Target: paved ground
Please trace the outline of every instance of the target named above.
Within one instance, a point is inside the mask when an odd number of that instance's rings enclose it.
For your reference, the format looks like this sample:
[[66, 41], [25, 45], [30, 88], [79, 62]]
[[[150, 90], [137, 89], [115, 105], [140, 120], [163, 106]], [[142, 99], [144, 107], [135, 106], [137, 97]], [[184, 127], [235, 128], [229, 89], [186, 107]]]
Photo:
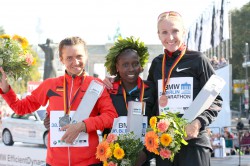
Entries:
[[[250, 166], [250, 155], [248, 155], [240, 156], [241, 157], [239, 161], [239, 156], [236, 155], [233, 156], [229, 156], [222, 158], [212, 158], [211, 161], [211, 166]], [[152, 160], [151, 166], [155, 166], [155, 162], [153, 161]]]
[[212, 166], [250, 166], [250, 155], [244, 155], [239, 157], [238, 155], [234, 155], [232, 156], [228, 156], [224, 158], [212, 158]]

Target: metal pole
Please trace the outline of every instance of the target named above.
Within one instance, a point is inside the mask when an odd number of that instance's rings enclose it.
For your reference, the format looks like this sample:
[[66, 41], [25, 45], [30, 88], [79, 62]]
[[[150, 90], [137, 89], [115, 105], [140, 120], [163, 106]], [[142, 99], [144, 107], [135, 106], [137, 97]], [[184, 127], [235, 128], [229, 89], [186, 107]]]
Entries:
[[248, 118], [249, 102], [249, 94], [248, 79], [248, 67], [247, 63], [249, 59], [248, 60], [249, 54], [249, 50], [248, 43], [245, 43], [245, 53], [244, 57], [245, 61], [245, 74], [246, 78], [245, 85], [245, 96], [244, 94], [245, 100], [244, 99], [245, 108], [246, 118]]
[[240, 140], [241, 134], [240, 130], [238, 130], [238, 134], [239, 148], [239, 166], [241, 166], [241, 145]]
[[230, 53], [229, 57], [232, 58], [232, 13], [230, 10], [228, 14], [229, 14], [229, 51], [230, 49], [229, 55]]
[[238, 120], [239, 122], [241, 120], [242, 112], [242, 94], [240, 94], [240, 98], [239, 101], [240, 99], [239, 104], [239, 113], [240, 111], [239, 115]]

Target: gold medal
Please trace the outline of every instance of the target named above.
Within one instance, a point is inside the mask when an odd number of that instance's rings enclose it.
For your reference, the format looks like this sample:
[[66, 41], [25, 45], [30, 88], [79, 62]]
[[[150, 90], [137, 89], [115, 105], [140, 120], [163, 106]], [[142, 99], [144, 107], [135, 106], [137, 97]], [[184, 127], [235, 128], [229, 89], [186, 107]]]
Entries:
[[159, 101], [159, 105], [162, 107], [166, 107], [168, 103], [168, 99], [166, 95], [164, 94], [166, 93], [162, 93], [162, 96], [160, 96]]

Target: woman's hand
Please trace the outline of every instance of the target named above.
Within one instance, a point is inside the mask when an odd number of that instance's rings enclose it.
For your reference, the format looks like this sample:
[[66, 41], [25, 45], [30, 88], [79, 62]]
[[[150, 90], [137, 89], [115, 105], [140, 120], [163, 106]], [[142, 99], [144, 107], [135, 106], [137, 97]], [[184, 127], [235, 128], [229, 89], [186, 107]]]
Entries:
[[7, 80], [7, 76], [2, 67], [0, 67], [0, 71], [2, 76], [0, 83], [0, 88], [2, 89], [3, 93], [7, 93], [9, 90], [9, 85]]
[[80, 123], [73, 124], [69, 124], [61, 128], [60, 130], [66, 130], [65, 134], [62, 136], [61, 141], [63, 141], [67, 143], [68, 144], [73, 144], [76, 139], [80, 133], [81, 132], [86, 132], [86, 126], [84, 122], [78, 122]]
[[197, 119], [192, 122], [193, 123], [188, 124], [185, 128], [187, 134], [187, 138], [186, 136], [185, 140], [189, 140], [194, 138], [198, 138], [197, 137], [199, 133], [199, 131], [201, 127], [200, 121]]
[[47, 130], [51, 129], [50, 128], [50, 118], [47, 112], [46, 115], [46, 116], [44, 120], [44, 125]]
[[114, 76], [106, 76], [104, 80], [103, 81], [103, 82], [107, 89], [113, 89], [113, 84], [112, 83], [114, 82], [115, 78]]

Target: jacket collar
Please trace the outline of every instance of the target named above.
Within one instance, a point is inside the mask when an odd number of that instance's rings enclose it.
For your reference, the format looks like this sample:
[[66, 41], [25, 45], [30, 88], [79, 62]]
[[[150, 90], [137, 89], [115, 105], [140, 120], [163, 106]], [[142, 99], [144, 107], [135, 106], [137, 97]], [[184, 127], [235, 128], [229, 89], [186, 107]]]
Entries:
[[174, 52], [171, 52], [166, 49], [164, 49], [164, 53], [170, 58], [173, 58], [171, 57], [175, 58], [180, 55], [182, 51], [187, 47], [185, 46], [187, 45], [183, 44]]
[[[119, 80], [113, 83], [113, 89], [107, 90], [110, 92], [108, 93], [115, 94], [120, 94], [121, 93], [122, 95], [122, 89], [121, 91], [122, 85], [120, 84], [120, 80]], [[142, 80], [139, 76], [137, 80], [137, 85], [138, 89], [134, 91], [137, 91], [141, 89], [142, 83], [141, 85], [142, 81]], [[148, 85], [144, 83], [145, 86], [144, 87], [146, 90], [149, 86]]]
[[65, 69], [65, 73], [66, 79], [82, 79], [82, 78], [85, 74], [84, 70], [83, 73], [83, 74], [79, 76], [77, 75], [76, 74], [73, 78], [73, 76], [68, 74], [66, 70]]

